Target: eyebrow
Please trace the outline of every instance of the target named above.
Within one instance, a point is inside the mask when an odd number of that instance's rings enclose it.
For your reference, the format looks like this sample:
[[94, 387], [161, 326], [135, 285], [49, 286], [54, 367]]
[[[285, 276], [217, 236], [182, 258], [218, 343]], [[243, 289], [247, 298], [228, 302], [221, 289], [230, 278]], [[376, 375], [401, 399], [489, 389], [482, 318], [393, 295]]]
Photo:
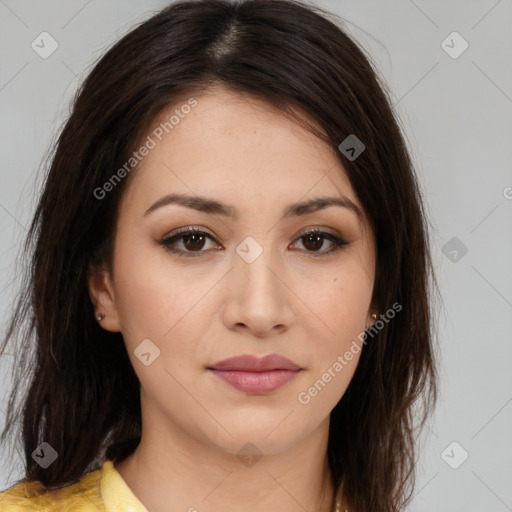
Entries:
[[[236, 220], [240, 217], [237, 210], [234, 206], [224, 204], [210, 198], [197, 196], [192, 196], [185, 194], [169, 194], [162, 197], [149, 207], [144, 214], [145, 216], [158, 209], [168, 205], [177, 204], [191, 209], [209, 214], [226, 216]], [[320, 197], [288, 205], [284, 210], [283, 218], [287, 218], [306, 215], [318, 211], [334, 206], [346, 208], [354, 213], [362, 220], [362, 213], [359, 207], [347, 197], [343, 196], [341, 197]]]

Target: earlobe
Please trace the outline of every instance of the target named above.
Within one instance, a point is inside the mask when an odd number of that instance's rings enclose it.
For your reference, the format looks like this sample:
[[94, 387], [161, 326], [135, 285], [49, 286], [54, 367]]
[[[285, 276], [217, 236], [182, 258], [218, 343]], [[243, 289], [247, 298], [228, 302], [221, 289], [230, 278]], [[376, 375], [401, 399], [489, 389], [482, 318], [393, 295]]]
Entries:
[[105, 269], [96, 267], [89, 270], [88, 281], [88, 290], [95, 312], [95, 320], [106, 330], [112, 332], [120, 332], [120, 325], [118, 319], [116, 304], [110, 273]]
[[367, 323], [367, 327], [365, 328], [369, 329], [370, 327], [374, 326], [377, 319], [377, 313], [369, 313]]
[[367, 319], [366, 324], [366, 329], [368, 329], [374, 326], [378, 318], [380, 308], [377, 300], [376, 300], [373, 296], [369, 307]]

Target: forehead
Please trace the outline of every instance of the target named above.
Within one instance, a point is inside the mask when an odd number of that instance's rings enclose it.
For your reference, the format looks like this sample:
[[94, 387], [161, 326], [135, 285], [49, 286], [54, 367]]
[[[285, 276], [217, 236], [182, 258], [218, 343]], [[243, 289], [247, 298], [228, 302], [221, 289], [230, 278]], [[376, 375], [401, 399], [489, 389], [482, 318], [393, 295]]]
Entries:
[[211, 197], [230, 204], [236, 203], [238, 209], [243, 210], [244, 205], [267, 208], [276, 203], [289, 203], [317, 196], [345, 196], [362, 209], [337, 154], [324, 142], [271, 105], [250, 95], [215, 87], [201, 94], [192, 95], [195, 105], [190, 101], [191, 96], [184, 96], [161, 112], [152, 124], [146, 137], [150, 137], [155, 145], [140, 162], [131, 175], [124, 202], [134, 206], [145, 204], [165, 193], [182, 193]]

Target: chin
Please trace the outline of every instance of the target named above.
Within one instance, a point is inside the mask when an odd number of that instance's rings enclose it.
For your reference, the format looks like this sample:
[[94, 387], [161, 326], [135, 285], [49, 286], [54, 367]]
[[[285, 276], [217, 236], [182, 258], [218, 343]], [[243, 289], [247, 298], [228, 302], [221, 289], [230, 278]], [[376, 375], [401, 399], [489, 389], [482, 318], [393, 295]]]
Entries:
[[256, 418], [251, 421], [231, 422], [219, 420], [226, 430], [220, 427], [216, 432], [218, 437], [213, 437], [214, 432], [208, 431], [208, 443], [226, 453], [240, 456], [245, 455], [277, 455], [291, 448], [298, 443], [306, 435], [295, 428], [291, 432], [288, 420], [282, 420], [288, 416], [291, 420], [294, 415], [287, 411], [282, 414], [264, 419]]

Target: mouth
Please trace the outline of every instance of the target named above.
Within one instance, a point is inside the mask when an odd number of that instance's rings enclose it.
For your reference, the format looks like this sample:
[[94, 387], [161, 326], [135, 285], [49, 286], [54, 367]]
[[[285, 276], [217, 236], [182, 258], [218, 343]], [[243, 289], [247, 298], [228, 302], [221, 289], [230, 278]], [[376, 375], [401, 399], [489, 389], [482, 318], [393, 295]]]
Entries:
[[227, 359], [207, 368], [211, 373], [236, 389], [251, 394], [263, 394], [270, 393], [278, 389], [296, 377], [303, 369], [299, 365], [288, 359], [276, 354], [272, 354], [262, 358], [249, 355], [245, 355]]

